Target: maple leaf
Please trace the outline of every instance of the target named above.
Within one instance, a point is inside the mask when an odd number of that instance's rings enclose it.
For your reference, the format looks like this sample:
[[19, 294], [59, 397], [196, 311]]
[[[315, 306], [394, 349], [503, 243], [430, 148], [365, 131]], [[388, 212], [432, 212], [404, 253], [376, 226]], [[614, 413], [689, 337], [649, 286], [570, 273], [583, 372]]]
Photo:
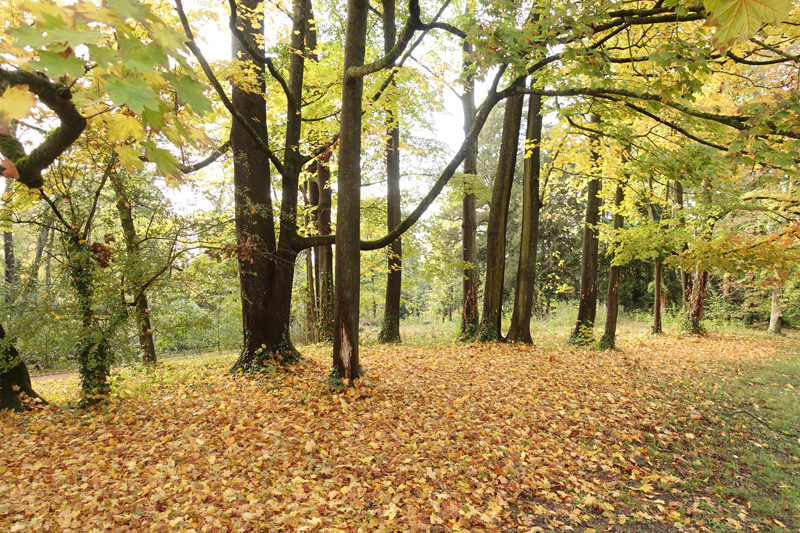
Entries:
[[717, 26], [713, 39], [716, 46], [722, 49], [728, 48], [736, 42], [746, 40], [757, 32], [763, 24], [772, 24], [781, 22], [788, 16], [791, 5], [791, 0], [705, 0], [704, 5], [709, 15], [706, 25]]
[[5, 90], [0, 98], [0, 134], [11, 134], [10, 127], [11, 120], [18, 120], [29, 116], [31, 108], [35, 103], [35, 95], [28, 91], [28, 85], [18, 85]]

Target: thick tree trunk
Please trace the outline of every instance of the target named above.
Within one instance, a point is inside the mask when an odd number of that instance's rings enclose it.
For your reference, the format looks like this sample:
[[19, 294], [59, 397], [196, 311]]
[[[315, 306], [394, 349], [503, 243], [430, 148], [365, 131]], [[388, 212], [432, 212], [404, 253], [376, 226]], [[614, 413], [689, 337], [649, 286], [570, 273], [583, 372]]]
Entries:
[[703, 271], [698, 264], [695, 271], [694, 278], [692, 281], [692, 290], [687, 308], [687, 331], [696, 335], [701, 335], [705, 333], [705, 329], [702, 325], [702, 321], [704, 313], [704, 305], [707, 292], [707, 286], [709, 275], [708, 271]]
[[[516, 163], [523, 102], [523, 95], [517, 95], [506, 99], [504, 121], [500, 153], [490, 207], [487, 235], [487, 260], [483, 310], [478, 339], [483, 342], [502, 341], [501, 327], [503, 286], [505, 263], [506, 233], [509, 205]], [[514, 84], [524, 88], [525, 78], [520, 76]]]
[[[599, 196], [601, 181], [597, 175], [593, 175], [588, 182], [587, 189], [587, 201], [583, 237], [581, 262], [580, 297], [578, 315], [575, 327], [569, 339], [570, 344], [584, 345], [589, 344], [593, 341], [593, 331], [596, 315], [598, 288], [598, 277], [599, 217], [601, 201]], [[592, 159], [596, 167], [599, 157], [596, 147], [600, 140], [596, 137], [591, 135], [590, 140], [592, 147]], [[597, 125], [600, 121], [598, 115], [592, 115], [592, 122]]]
[[[477, 228], [476, 196], [473, 191], [474, 182], [477, 178], [477, 166], [478, 146], [476, 141], [470, 145], [463, 163], [464, 185], [462, 205], [462, 260], [464, 264], [462, 287], [462, 307], [461, 330], [460, 339], [465, 340], [473, 340], [477, 335], [479, 323], [478, 298]], [[462, 98], [462, 104], [464, 119], [464, 133], [466, 137], [471, 129], [475, 118], [476, 110], [474, 91], [474, 77], [470, 72], [468, 60], [472, 45], [465, 40], [463, 47], [463, 70], [466, 74]]]
[[[605, 328], [600, 344], [600, 349], [615, 349], [616, 332], [618, 320], [619, 300], [619, 282], [621, 270], [621, 266], [612, 264], [609, 271], [609, 281], [606, 300], [607, 308]], [[622, 184], [618, 183], [616, 187], [614, 203], [615, 210], [613, 227], [615, 232], [624, 227], [624, 218], [621, 212], [621, 206], [624, 200], [624, 190]]]
[[111, 180], [116, 196], [116, 205], [119, 216], [128, 258], [128, 275], [132, 282], [131, 292], [137, 297], [134, 308], [134, 312], [137, 326], [139, 344], [143, 365], [154, 366], [157, 361], [152, 332], [152, 328], [146, 294], [141, 289], [142, 284], [141, 277], [141, 272], [136, 272], [141, 261], [139, 244], [133, 219], [131, 201], [128, 197], [123, 183], [119, 175], [112, 175]]
[[361, 139], [363, 78], [349, 74], [348, 69], [364, 65], [366, 39], [368, 2], [364, 0], [348, 0], [347, 19], [344, 58], [344, 77], [343, 81], [339, 155], [339, 169], [335, 276], [335, 299], [333, 357], [334, 370], [338, 379], [356, 380], [361, 374], [358, 356], [358, 334], [360, 303], [360, 233]]
[[[241, 372], [259, 372], [274, 363], [286, 363], [298, 360], [300, 356], [290, 340], [291, 291], [297, 252], [294, 248], [296, 237], [298, 182], [300, 163], [299, 142], [301, 118], [300, 104], [303, 78], [303, 54], [291, 54], [289, 68], [286, 139], [279, 226], [281, 235], [276, 243], [271, 195], [269, 158], [235, 119], [232, 124], [231, 140], [234, 162], [235, 215], [242, 300], [244, 341], [242, 351], [232, 370]], [[267, 139], [266, 106], [262, 95], [233, 86], [232, 100], [261, 139]], [[302, 0], [293, 3], [293, 28], [290, 47], [296, 50], [303, 50], [307, 28], [308, 6]], [[252, 45], [263, 50], [258, 37], [261, 31], [261, 16], [240, 18], [241, 29]], [[243, 60], [250, 58], [244, 47], [235, 37], [233, 41], [233, 54]], [[245, 0], [242, 5], [258, 14], [258, 1]], [[252, 62], [260, 80], [264, 74], [264, 68]]]
[[[529, 100], [528, 121], [526, 140], [523, 182], [523, 210], [522, 229], [514, 308], [508, 337], [508, 341], [532, 344], [530, 327], [536, 272], [536, 265], [540, 208], [539, 177], [541, 162], [541, 137], [542, 133], [541, 96], [531, 95]], [[528, 156], [527, 150], [532, 150]]]
[[782, 313], [781, 298], [784, 288], [783, 286], [776, 286], [772, 288], [771, 303], [771, 307], [770, 320], [768, 332], [775, 335], [779, 335], [782, 334]]
[[18, 394], [23, 392], [31, 398], [40, 400], [44, 404], [49, 403], [33, 390], [28, 371], [17, 350], [6, 336], [4, 328], [0, 324], [0, 410], [9, 409], [16, 411], [24, 411], [28, 409], [21, 401]]
[[[389, 245], [387, 252], [387, 280], [383, 322], [379, 337], [382, 343], [400, 342], [400, 306], [402, 283], [402, 251], [401, 240], [399, 237]], [[391, 231], [401, 223], [400, 169], [400, 131], [396, 116], [391, 109], [387, 109], [388, 140], [385, 147], [387, 186], [387, 231]], [[393, 48], [396, 38], [395, 7], [395, 0], [383, 0], [384, 52], [388, 54]]]

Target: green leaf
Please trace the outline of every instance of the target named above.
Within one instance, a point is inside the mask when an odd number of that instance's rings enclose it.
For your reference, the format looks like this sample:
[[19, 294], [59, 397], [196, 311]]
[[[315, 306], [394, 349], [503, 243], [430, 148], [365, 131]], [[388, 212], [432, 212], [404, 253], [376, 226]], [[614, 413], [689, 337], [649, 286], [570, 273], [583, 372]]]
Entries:
[[791, 5], [791, 0], [704, 0], [704, 6], [709, 15], [706, 24], [717, 27], [713, 40], [715, 45], [722, 49], [728, 48], [735, 42], [745, 40], [757, 33], [762, 24], [772, 24], [781, 22], [788, 16]]
[[175, 157], [168, 151], [164, 149], [156, 147], [154, 143], [149, 141], [142, 143], [148, 160], [156, 165], [158, 172], [164, 176], [168, 185], [172, 185], [177, 184], [181, 174], [178, 168], [179, 163]]
[[204, 85], [198, 81], [189, 76], [185, 76], [178, 78], [172, 75], [166, 75], [182, 100], [190, 106], [194, 112], [201, 116], [212, 110], [211, 103], [204, 93]]
[[67, 74], [75, 78], [81, 77], [85, 72], [84, 68], [85, 62], [81, 59], [73, 55], [66, 57], [54, 52], [45, 50], [39, 51], [39, 60], [38, 65], [40, 70], [45, 70], [50, 78], [57, 79]]
[[110, 98], [115, 105], [126, 105], [133, 111], [138, 114], [142, 114], [145, 108], [155, 109], [159, 109], [159, 101], [156, 93], [147, 82], [141, 79], [128, 77], [127, 79], [114, 78], [106, 84], [105, 88], [108, 93]]

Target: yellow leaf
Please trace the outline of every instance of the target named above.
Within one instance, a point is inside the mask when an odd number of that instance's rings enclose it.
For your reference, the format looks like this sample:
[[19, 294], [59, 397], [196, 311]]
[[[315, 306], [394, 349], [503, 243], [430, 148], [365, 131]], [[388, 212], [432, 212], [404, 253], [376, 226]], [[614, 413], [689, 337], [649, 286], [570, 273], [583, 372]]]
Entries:
[[130, 172], [137, 170], [141, 170], [143, 167], [143, 163], [140, 158], [140, 154], [133, 147], [125, 145], [126, 146], [118, 146], [114, 148], [119, 157], [120, 161], [126, 169]]
[[315, 448], [315, 442], [312, 440], [310, 440], [306, 442], [305, 447], [306, 452], [311, 453]]
[[29, 92], [27, 84], [7, 88], [0, 97], [0, 133], [11, 133], [3, 130], [7, 128], [10, 121], [27, 117], [30, 113], [30, 108], [35, 104], [35, 98], [33, 93]]
[[645, 483], [640, 487], [635, 490], [638, 490], [642, 492], [647, 493], [653, 492], [653, 488], [652, 485]]
[[144, 128], [140, 121], [132, 116], [121, 114], [114, 115], [108, 125], [108, 140], [116, 141], [141, 140], [145, 134]]

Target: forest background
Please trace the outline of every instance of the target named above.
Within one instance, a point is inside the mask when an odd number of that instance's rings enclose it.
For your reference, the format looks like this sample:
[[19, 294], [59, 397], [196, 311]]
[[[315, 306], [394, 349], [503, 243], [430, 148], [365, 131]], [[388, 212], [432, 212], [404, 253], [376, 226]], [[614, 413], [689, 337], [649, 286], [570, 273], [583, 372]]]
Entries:
[[[800, 5], [791, 0], [434, 3], [349, 0], [345, 11], [337, 2], [141, 2], [126, 0], [62, 2], [21, 0], [0, 5], [0, 166], [7, 185], [2, 200], [4, 259], [0, 364], [0, 399], [4, 412], [0, 523], [12, 530], [90, 530], [98, 524], [195, 530], [499, 530], [670, 531], [795, 530], [798, 520], [796, 344], [782, 329], [800, 321], [797, 289]], [[446, 93], [457, 96], [463, 111], [458, 128], [436, 129]], [[224, 31], [233, 54], [205, 54], [199, 43]], [[31, 382], [28, 371], [78, 370], [78, 378]], [[227, 354], [163, 364], [169, 353], [228, 350]], [[627, 317], [647, 322], [646, 331], [629, 327]], [[412, 346], [423, 335], [434, 348]], [[709, 334], [709, 324], [731, 328]]]

